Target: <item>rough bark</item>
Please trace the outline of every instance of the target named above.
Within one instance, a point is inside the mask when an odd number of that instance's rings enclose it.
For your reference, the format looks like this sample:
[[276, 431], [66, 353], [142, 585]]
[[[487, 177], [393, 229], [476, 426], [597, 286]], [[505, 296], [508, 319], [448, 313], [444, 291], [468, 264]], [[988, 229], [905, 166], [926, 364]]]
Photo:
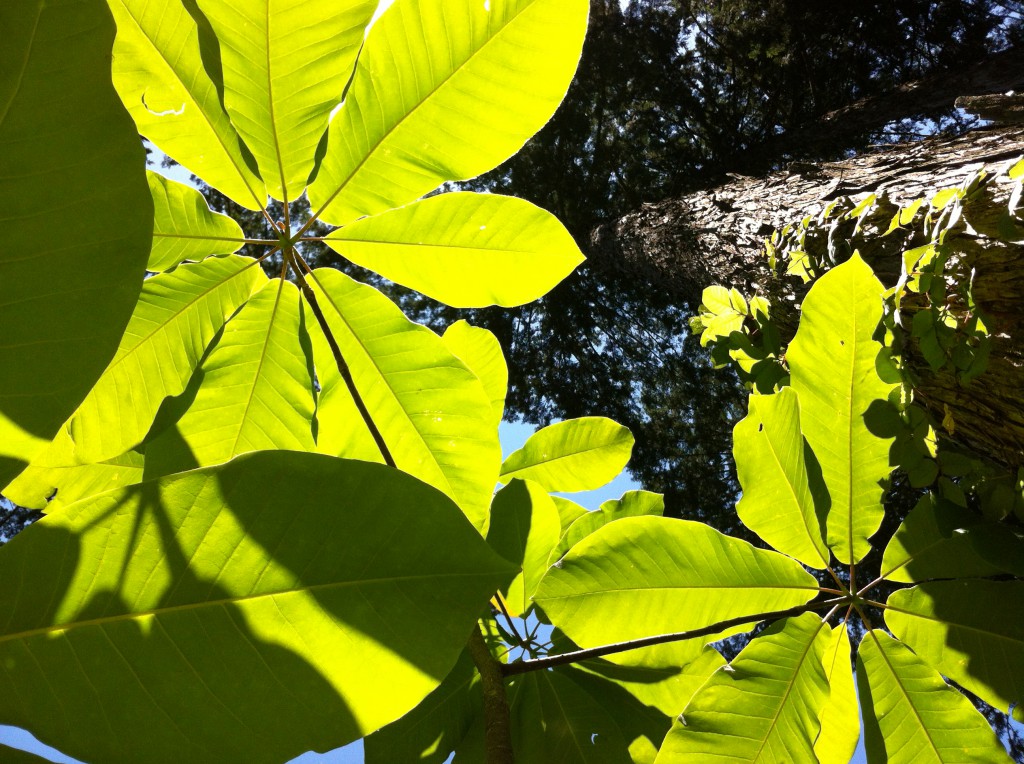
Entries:
[[[596, 270], [644, 278], [695, 308], [703, 288], [713, 283], [736, 286], [746, 293], [778, 294], [778, 282], [772, 278], [763, 249], [764, 239], [780, 227], [822, 210], [827, 203], [842, 196], [858, 199], [870, 193], [887, 197], [892, 206], [883, 206], [867, 224], [883, 233], [896, 205], [932, 195], [938, 189], [957, 185], [980, 168], [1000, 168], [1024, 154], [1024, 126], [979, 129], [956, 138], [930, 138], [917, 143], [889, 146], [839, 162], [791, 165], [787, 170], [760, 177], [737, 176], [717, 187], [650, 205], [594, 230], [587, 255]], [[1005, 176], [992, 183], [965, 215], [972, 228], [959, 233], [954, 241], [975, 273], [974, 295], [979, 306], [992, 320], [993, 344], [988, 371], [965, 387], [950, 373], [934, 374], [919, 366], [919, 398], [941, 422], [948, 408], [955, 423], [954, 440], [1009, 467], [1024, 464], [1024, 408], [1020, 392], [1024, 389], [1024, 242], [1006, 243], [993, 238], [998, 225], [1003, 224], [1011, 184]], [[900, 267], [889, 240], [875, 236], [861, 252], [888, 285], [894, 283]]]

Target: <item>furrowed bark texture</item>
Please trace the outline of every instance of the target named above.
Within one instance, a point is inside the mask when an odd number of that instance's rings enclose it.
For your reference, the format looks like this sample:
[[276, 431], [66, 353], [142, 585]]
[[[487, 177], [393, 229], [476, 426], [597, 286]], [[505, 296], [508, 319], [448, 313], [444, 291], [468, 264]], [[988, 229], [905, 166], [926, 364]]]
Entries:
[[[1017, 125], [976, 130], [955, 138], [930, 138], [917, 143], [889, 146], [839, 162], [791, 165], [787, 170], [760, 177], [733, 176], [728, 183], [642, 208], [593, 231], [587, 255], [595, 270], [643, 278], [696, 309], [703, 288], [712, 284], [733, 285], [748, 294], [760, 293], [771, 298], [791, 332], [795, 327], [796, 311], [785, 312], [785, 306], [799, 302], [800, 295], [786, 294], [790, 286], [772, 278], [764, 251], [764, 240], [775, 230], [821, 211], [829, 202], [844, 196], [858, 200], [871, 192], [887, 198], [867, 221], [856, 245], [887, 286], [894, 285], [899, 273], [899, 240], [878, 236], [885, 231], [897, 206], [959, 184], [978, 169], [999, 170], [1024, 154], [1024, 127]], [[974, 273], [974, 296], [979, 307], [992, 320], [993, 346], [987, 371], [968, 385], [961, 385], [950, 372], [931, 373], [923, 361], [914, 365], [920, 377], [919, 398], [941, 422], [948, 408], [954, 419], [953, 439], [981, 454], [1011, 467], [1024, 463], [1024, 351], [1024, 233], [996, 238], [997, 227], [1007, 225], [1007, 204], [1012, 184], [1004, 174], [964, 209], [969, 228], [960, 227], [950, 239]]]

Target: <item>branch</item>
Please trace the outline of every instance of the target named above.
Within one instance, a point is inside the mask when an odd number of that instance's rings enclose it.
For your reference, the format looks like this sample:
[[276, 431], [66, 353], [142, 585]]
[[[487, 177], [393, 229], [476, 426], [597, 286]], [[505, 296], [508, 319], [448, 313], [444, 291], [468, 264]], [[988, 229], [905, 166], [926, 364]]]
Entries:
[[503, 665], [492, 656], [484, 640], [478, 625], [475, 622], [467, 646], [472, 658], [481, 676], [485, 722], [485, 732], [486, 764], [511, 764], [515, 763], [511, 734], [511, 717], [503, 677]]
[[337, 367], [360, 414], [387, 465], [397, 469], [397, 464], [367, 408], [356, 386], [349, 367], [331, 330], [314, 292], [306, 280], [302, 271], [303, 267], [310, 273], [309, 267], [305, 260], [296, 254], [297, 265], [294, 271], [299, 287], [325, 335]]
[[712, 635], [732, 627], [772, 619], [791, 617], [813, 610], [826, 607], [830, 608], [853, 600], [849, 596], [816, 602], [783, 610], [743, 616], [725, 620], [694, 630], [652, 636], [618, 643], [580, 650], [539, 659], [521, 661], [501, 666], [502, 674], [506, 677], [582, 661], [660, 644]]

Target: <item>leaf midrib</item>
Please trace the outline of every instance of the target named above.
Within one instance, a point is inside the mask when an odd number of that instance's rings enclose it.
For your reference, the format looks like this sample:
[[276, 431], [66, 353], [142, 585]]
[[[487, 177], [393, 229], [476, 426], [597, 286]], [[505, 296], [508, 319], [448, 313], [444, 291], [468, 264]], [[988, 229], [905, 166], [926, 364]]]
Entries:
[[186, 612], [208, 608], [230, 606], [269, 598], [356, 587], [440, 579], [462, 579], [489, 578], [489, 571], [478, 571], [466, 573], [437, 573], [342, 581], [310, 585], [302, 588], [273, 591], [235, 597], [230, 597], [146, 610], [37, 628], [0, 636], [0, 645], [9, 642], [28, 639], [38, 636], [63, 633], [82, 628], [131, 621], [152, 616], [157, 617], [178, 612]]
[[[417, 103], [389, 128], [385, 130], [378, 140], [371, 146], [364, 156], [314, 214], [311, 219], [319, 219], [321, 215], [345, 189], [352, 180], [375, 154], [382, 144], [408, 120], [443, 87], [502, 35], [529, 10], [535, 7], [536, 2], [541, 2], [545, 0], [531, 0], [525, 5], [466, 59], [451, 71], [451, 73], [420, 98]], [[358, 59], [353, 79], [357, 76], [359, 69]]]

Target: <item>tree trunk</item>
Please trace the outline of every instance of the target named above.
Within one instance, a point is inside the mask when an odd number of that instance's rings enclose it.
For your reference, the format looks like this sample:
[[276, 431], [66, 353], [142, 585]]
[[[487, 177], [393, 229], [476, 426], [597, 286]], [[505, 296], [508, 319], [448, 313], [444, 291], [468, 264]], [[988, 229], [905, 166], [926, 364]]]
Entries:
[[[703, 288], [712, 284], [734, 285], [746, 293], [777, 294], [779, 284], [771, 278], [763, 242], [776, 229], [821, 211], [828, 202], [843, 197], [858, 199], [872, 192], [888, 199], [866, 223], [869, 230], [884, 232], [897, 205], [932, 195], [937, 189], [960, 185], [966, 177], [983, 168], [1001, 169], [1024, 153], [1024, 126], [979, 129], [955, 138], [930, 138], [917, 143], [889, 146], [839, 162], [791, 165], [787, 170], [761, 177], [736, 176], [719, 186], [648, 206], [594, 230], [588, 251], [591, 266], [600, 271], [644, 278], [696, 308]], [[954, 243], [975, 273], [974, 294], [977, 304], [992, 321], [993, 346], [987, 371], [968, 385], [961, 385], [952, 374], [920, 370], [919, 398], [940, 422], [951, 412], [955, 440], [979, 453], [1013, 468], [1024, 463], [1024, 356], [1020, 340], [1024, 333], [1024, 232], [1011, 243], [994, 238], [996, 226], [1005, 224], [1007, 203], [1012, 184], [1004, 174], [964, 211], [971, 228], [956, 235]], [[901, 268], [891, 240], [874, 235], [860, 251], [887, 285], [894, 284]]]

